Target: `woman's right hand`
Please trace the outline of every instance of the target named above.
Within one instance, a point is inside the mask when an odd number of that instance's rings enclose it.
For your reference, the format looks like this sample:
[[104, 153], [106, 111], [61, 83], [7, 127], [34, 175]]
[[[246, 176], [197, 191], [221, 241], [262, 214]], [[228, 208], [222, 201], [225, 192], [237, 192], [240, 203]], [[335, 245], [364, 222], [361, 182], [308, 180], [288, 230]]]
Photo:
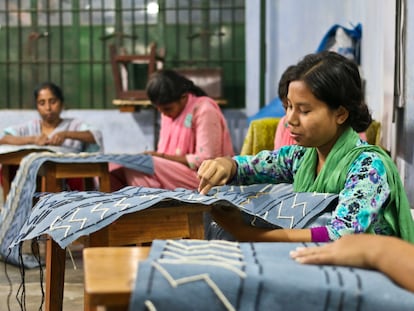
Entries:
[[34, 143], [35, 145], [44, 146], [48, 144], [48, 140], [49, 140], [47, 135], [43, 134], [42, 134], [38, 136], [35, 136], [34, 139]]
[[237, 169], [237, 165], [235, 161], [230, 157], [221, 157], [211, 160], [207, 160], [202, 163], [198, 170], [198, 177], [200, 180], [198, 191], [202, 194], [207, 194], [212, 187], [226, 184], [235, 174]]

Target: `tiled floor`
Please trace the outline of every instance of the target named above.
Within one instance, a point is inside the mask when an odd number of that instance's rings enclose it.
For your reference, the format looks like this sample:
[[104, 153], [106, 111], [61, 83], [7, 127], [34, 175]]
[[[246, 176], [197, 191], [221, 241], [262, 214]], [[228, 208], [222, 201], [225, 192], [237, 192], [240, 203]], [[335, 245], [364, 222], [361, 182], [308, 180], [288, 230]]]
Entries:
[[[42, 300], [42, 290], [40, 284], [40, 273], [39, 269], [25, 269], [25, 295], [26, 309], [21, 308], [16, 298], [22, 279], [20, 271], [18, 267], [4, 264], [4, 262], [0, 262], [1, 267], [0, 274], [0, 311], [4, 311], [9, 310], [14, 311], [23, 310], [32, 311], [39, 310]], [[68, 253], [67, 254], [64, 291], [63, 311], [76, 311], [83, 310], [83, 270], [81, 254], [81, 246], [77, 245], [69, 248], [72, 249], [73, 263]], [[43, 268], [44, 275], [48, 272]], [[45, 309], [44, 302], [41, 310]], [[45, 292], [45, 286], [43, 281], [43, 289]], [[29, 247], [25, 246], [24, 249]]]
[[[41, 275], [39, 269], [25, 269], [25, 295], [26, 309], [22, 308], [16, 298], [16, 294], [19, 292], [19, 288], [22, 282], [21, 272], [18, 267], [6, 264], [0, 260], [0, 311], [16, 311], [20, 310], [35, 311], [39, 311], [42, 301], [42, 292], [40, 280]], [[72, 253], [73, 263], [68, 251], [67, 254], [64, 292], [63, 311], [78, 311], [83, 310], [83, 279], [82, 250], [82, 246], [79, 244], [69, 247]], [[29, 252], [30, 248], [28, 243], [23, 246], [23, 252]], [[41, 253], [44, 257], [44, 244], [39, 246]], [[0, 198], [3, 198], [2, 188], [0, 186]], [[43, 274], [47, 273], [43, 266]], [[44, 302], [41, 310], [45, 310]], [[4, 204], [1, 199], [0, 204]], [[43, 289], [45, 292], [45, 285]]]

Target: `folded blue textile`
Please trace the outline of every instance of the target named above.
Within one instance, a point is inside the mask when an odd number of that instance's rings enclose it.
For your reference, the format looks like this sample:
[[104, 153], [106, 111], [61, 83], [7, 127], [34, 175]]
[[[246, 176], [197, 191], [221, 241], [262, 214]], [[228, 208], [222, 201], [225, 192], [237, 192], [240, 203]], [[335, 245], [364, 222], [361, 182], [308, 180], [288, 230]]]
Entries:
[[210, 311], [231, 310], [247, 311], [254, 310], [312, 311], [317, 310], [349, 310], [370, 311], [387, 310], [412, 311], [414, 304], [414, 294], [399, 287], [380, 272], [369, 270], [336, 266], [301, 265], [290, 258], [289, 252], [299, 246], [313, 246], [313, 243], [241, 243], [225, 241], [178, 240], [155, 240], [152, 245], [151, 251], [147, 260], [139, 262], [137, 275], [130, 302], [129, 311], [150, 310]]
[[[43, 152], [35, 152], [24, 157], [14, 178], [4, 206], [0, 212], [0, 257], [10, 263], [18, 265], [18, 248], [8, 249], [12, 242], [18, 235], [32, 210], [33, 197], [36, 189], [36, 179], [39, 168], [44, 162], [49, 161], [59, 163], [85, 163], [114, 162], [139, 171], [149, 174], [153, 174], [153, 164], [151, 156], [142, 154], [113, 154], [91, 153], [65, 153]], [[30, 257], [26, 257], [25, 266], [30, 268], [39, 264], [35, 260], [29, 261]]]
[[173, 191], [162, 189], [139, 187], [126, 187], [116, 192], [111, 193], [93, 192], [65, 192], [48, 194], [40, 198], [39, 202], [34, 206], [29, 216], [11, 245], [12, 249], [25, 240], [31, 239], [47, 234], [63, 248], [81, 236], [90, 234], [110, 224], [123, 215], [139, 211], [166, 202], [170, 205], [182, 202], [233, 207], [241, 210], [247, 221], [257, 226], [267, 226], [275, 228], [302, 228], [331, 206], [336, 204], [337, 194], [303, 193], [293, 193], [291, 184], [257, 184], [248, 186], [225, 186], [213, 188], [208, 195], [202, 195], [195, 191], [184, 189], [177, 189]]

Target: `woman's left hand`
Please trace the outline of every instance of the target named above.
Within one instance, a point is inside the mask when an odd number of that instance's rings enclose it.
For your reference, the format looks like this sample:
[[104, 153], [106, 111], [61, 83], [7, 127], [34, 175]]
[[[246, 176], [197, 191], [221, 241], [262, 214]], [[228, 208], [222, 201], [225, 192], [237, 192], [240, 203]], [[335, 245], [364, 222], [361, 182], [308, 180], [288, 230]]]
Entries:
[[57, 146], [61, 146], [63, 143], [66, 137], [65, 133], [63, 132], [58, 132], [48, 139], [47, 144], [50, 145]]
[[160, 153], [155, 151], [147, 151], [143, 152], [144, 154], [153, 156], [160, 157], [164, 158], [165, 157], [164, 153]]

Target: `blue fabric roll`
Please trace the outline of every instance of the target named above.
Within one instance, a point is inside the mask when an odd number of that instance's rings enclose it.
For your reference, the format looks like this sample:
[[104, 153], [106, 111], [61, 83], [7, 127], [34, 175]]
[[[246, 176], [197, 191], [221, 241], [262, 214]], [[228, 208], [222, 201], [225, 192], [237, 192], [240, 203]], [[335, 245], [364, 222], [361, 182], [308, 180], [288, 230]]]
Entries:
[[158, 240], [153, 242], [150, 254], [147, 260], [139, 262], [137, 275], [130, 302], [129, 311], [150, 310], [208, 311], [213, 310], [265, 311], [270, 310], [296, 311], [301, 310], [311, 311], [318, 310], [351, 310], [370, 311], [387, 310], [412, 311], [414, 304], [414, 294], [399, 287], [380, 272], [369, 270], [336, 266], [302, 265], [291, 259], [288, 253], [299, 246], [313, 246], [313, 243], [304, 244], [300, 243], [242, 243], [223, 241], [169, 240]]

